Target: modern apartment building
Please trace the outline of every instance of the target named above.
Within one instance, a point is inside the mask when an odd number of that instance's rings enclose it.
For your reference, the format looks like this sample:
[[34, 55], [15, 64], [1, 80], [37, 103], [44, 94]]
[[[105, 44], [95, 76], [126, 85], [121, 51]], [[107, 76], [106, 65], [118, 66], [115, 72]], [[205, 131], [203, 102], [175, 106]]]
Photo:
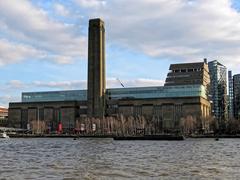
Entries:
[[225, 120], [227, 120], [227, 111], [228, 113], [227, 104], [227, 68], [219, 62], [216, 60], [215, 60], [208, 63], [210, 78], [211, 83], [210, 84], [210, 92], [209, 94], [211, 98], [212, 104], [213, 115], [218, 119], [220, 123], [224, 123]]
[[232, 119], [234, 116], [234, 109], [233, 94], [233, 80], [232, 71], [228, 71], [228, 115], [229, 119]]
[[233, 95], [234, 111], [234, 116], [236, 119], [240, 119], [240, 74], [236, 74], [238, 75], [234, 75], [233, 78]]

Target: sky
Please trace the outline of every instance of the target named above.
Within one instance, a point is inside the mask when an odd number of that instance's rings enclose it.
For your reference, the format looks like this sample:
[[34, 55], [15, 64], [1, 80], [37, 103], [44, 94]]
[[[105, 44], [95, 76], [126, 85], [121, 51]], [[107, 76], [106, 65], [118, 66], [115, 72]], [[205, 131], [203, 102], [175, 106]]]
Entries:
[[173, 63], [198, 62], [206, 58], [210, 61], [217, 59], [235, 74], [240, 73], [240, 0], [46, 0], [0, 0], [0, 106], [8, 107], [8, 103], [21, 101], [21, 92], [81, 89], [86, 89], [87, 81], [87, 51], [88, 19], [101, 17], [105, 22], [106, 37], [107, 88], [122, 87], [117, 79], [121, 80], [125, 87], [142, 86], [159, 86], [163, 85], [168, 71], [169, 65]]

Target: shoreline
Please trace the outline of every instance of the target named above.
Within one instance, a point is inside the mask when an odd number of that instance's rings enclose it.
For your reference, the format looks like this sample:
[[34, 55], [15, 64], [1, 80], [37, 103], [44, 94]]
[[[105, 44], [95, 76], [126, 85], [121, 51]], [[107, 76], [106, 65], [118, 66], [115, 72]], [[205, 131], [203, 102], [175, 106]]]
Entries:
[[240, 135], [197, 135], [193, 136], [189, 136], [185, 138], [192, 138], [196, 139], [201, 138], [240, 138]]
[[11, 138], [111, 138], [114, 136], [104, 135], [97, 135], [99, 136], [93, 135], [83, 135], [85, 136], [74, 135], [66, 134], [68, 135], [62, 134], [60, 135], [56, 134], [52, 135], [48, 134], [9, 134], [7, 135]]
[[[9, 134], [7, 135], [11, 138], [113, 138], [117, 137], [117, 136], [109, 135], [84, 135], [66, 134]], [[240, 138], [240, 135], [194, 135], [192, 136], [184, 136], [185, 139], [198, 139], [207, 138], [211, 139], [222, 138]], [[140, 138], [141, 140], [141, 136], [126, 136], [125, 137], [129, 137], [127, 138], [127, 139], [131, 140], [135, 138], [137, 139]], [[118, 137], [123, 137], [125, 136], [120, 136]], [[164, 135], [163, 136], [164, 138]]]

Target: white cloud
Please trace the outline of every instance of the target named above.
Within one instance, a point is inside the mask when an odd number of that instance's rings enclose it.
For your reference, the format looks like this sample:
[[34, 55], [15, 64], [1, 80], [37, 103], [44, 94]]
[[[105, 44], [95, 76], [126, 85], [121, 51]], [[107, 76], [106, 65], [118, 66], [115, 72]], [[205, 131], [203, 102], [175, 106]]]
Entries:
[[156, 58], [163, 59], [177, 60], [182, 62], [191, 61], [199, 61], [206, 57], [209, 59], [218, 59], [224, 64], [232, 68], [239, 68], [240, 44], [240, 14], [236, 10], [232, 8], [231, 0], [201, 0], [197, 1], [181, 0], [172, 1], [166, 0], [106, 0], [105, 6], [97, 11], [89, 10], [89, 15], [94, 17], [99, 16], [104, 18], [107, 27], [106, 30], [109, 42], [120, 45], [132, 50], [137, 51]]
[[26, 59], [29, 58], [35, 59], [39, 58], [43, 58], [46, 54], [46, 53], [42, 51], [28, 45], [22, 44], [17, 44], [9, 41], [5, 39], [0, 39], [0, 66], [3, 65], [12, 63], [16, 63]]
[[[25, 84], [25, 87], [30, 88], [39, 88], [39, 87], [43, 88], [47, 88], [60, 89], [58, 90], [65, 89], [87, 89], [87, 81], [85, 80], [72, 80], [70, 81], [52, 81], [48, 82], [40, 81], [33, 81], [35, 82]], [[125, 87], [136, 87], [155, 86], [160, 86], [164, 85], [164, 80], [148, 79], [142, 78], [138, 78], [140, 79], [130, 79], [132, 80], [127, 79], [121, 80]], [[114, 78], [110, 78], [108, 79], [107, 80], [107, 88], [111, 88], [122, 87], [119, 81], [120, 80], [118, 80]], [[15, 87], [17, 83], [14, 83]], [[23, 84], [25, 83], [20, 83]]]
[[[24, 0], [19, 1], [15, 0], [8, 1], [0, 0], [0, 26], [1, 24], [0, 31], [7, 37], [11, 37], [11, 40], [15, 40], [22, 43], [26, 47], [32, 47], [28, 58], [32, 58], [33, 49], [39, 49], [42, 51], [47, 53], [45, 57], [48, 60], [52, 60], [56, 62], [63, 62], [61, 61], [57, 61], [48, 57], [55, 56], [61, 59], [65, 59], [64, 64], [68, 58], [72, 62], [71, 60], [73, 59], [86, 57], [86, 47], [87, 41], [86, 37], [85, 37], [75, 33], [76, 31], [75, 27], [69, 26], [64, 23], [52, 20], [49, 16], [45, 11], [34, 6], [30, 1]], [[16, 61], [22, 57], [16, 57]], [[60, 6], [58, 4], [57, 8], [60, 10]], [[27, 58], [27, 51], [25, 55]], [[62, 58], [59, 56], [63, 56]]]
[[8, 86], [10, 87], [8, 88], [14, 88], [12, 89], [20, 88], [24, 88], [25, 86], [25, 85], [22, 81], [18, 80], [12, 80], [8, 82], [7, 85]]
[[57, 89], [86, 89], [87, 83], [87, 81], [83, 80], [73, 80], [71, 81], [53, 81], [49, 82], [35, 81], [29, 84], [29, 86], [34, 87], [52, 88]]
[[61, 16], [68, 16], [70, 14], [68, 10], [61, 4], [56, 3], [55, 5], [54, 3], [54, 8], [57, 14], [59, 14]]
[[111, 78], [107, 80], [107, 88], [115, 88], [122, 87], [121, 82], [126, 88], [129, 87], [140, 87], [157, 86], [163, 86], [164, 84], [164, 80], [148, 79], [144, 78], [134, 79], [128, 80], [130, 79], [124, 79], [119, 81], [119, 80], [115, 78]]
[[56, 55], [48, 57], [53, 60], [55, 62], [59, 64], [68, 64], [73, 62], [73, 58], [70, 56], [66, 56], [60, 55], [62, 56]]
[[[14, 94], [15, 92], [19, 92], [18, 93], [24, 89], [25, 89], [29, 88], [28, 84], [23, 82], [19, 80], [12, 80], [8, 82], [7, 82], [4, 84], [0, 84], [0, 97], [1, 95]], [[1, 103], [1, 98], [0, 101]]]
[[106, 3], [106, 1], [104, 0], [75, 0], [75, 2], [79, 4], [81, 7], [88, 8], [96, 8], [103, 7]]
[[0, 106], [8, 108], [9, 104], [9, 102], [20, 102], [21, 100], [21, 96], [17, 96], [7, 95], [2, 95], [4, 96], [0, 96]]
[[[152, 57], [182, 61], [198, 61], [206, 57], [209, 59], [219, 59], [222, 63], [227, 65], [232, 68], [239, 68], [240, 46], [240, 14], [233, 8], [230, 0], [203, 0], [199, 1], [179, 0], [174, 1], [164, 0], [74, 0], [81, 8], [83, 17], [102, 17], [106, 22], [106, 30], [108, 42], [134, 50]], [[69, 26], [64, 22], [59, 22], [52, 19], [48, 12], [36, 7], [31, 1], [23, 0], [19, 1], [15, 0], [8, 1], [0, 0], [0, 32], [11, 37], [11, 42], [12, 46], [20, 45], [26, 48], [25, 51], [11, 57], [9, 62], [15, 63], [28, 58], [39, 57], [41, 53], [46, 53], [44, 59], [59, 63], [72, 63], [75, 59], [82, 58], [87, 56], [87, 37], [79, 35], [79, 24]], [[63, 4], [55, 3], [53, 8], [60, 16], [74, 16], [74, 11], [70, 13]], [[3, 58], [0, 63], [4, 65], [7, 60]], [[15, 39], [17, 43], [12, 43]], [[80, 21], [84, 20], [80, 17]]]
[[[27, 83], [23, 82], [19, 80], [13, 80], [11, 81], [10, 81], [5, 84], [1, 84], [0, 89], [2, 94], [3, 92], [4, 94], [5, 95], [0, 95], [0, 106], [8, 107], [9, 102], [17, 102], [21, 101], [21, 92], [25, 92], [36, 91], [36, 89], [46, 90], [72, 90], [83, 89], [87, 89], [87, 82], [86, 80], [82, 80], [60, 81], [49, 81], [51, 82], [43, 81], [35, 81]], [[128, 87], [138, 87], [157, 86], [161, 86], [164, 84], [164, 80], [149, 79], [139, 78], [141, 79], [137, 79], [127, 80], [128, 79], [121, 80], [122, 84], [127, 88]], [[117, 79], [113, 78], [109, 78], [107, 81], [107, 88], [117, 88], [122, 87], [120, 83]]]

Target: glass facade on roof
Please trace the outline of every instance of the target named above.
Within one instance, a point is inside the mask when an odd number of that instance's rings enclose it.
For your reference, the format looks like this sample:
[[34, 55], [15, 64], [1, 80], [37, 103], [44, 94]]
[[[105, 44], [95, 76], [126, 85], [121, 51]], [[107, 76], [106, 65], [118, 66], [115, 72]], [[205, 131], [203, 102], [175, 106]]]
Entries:
[[171, 86], [153, 87], [149, 87], [129, 88], [123, 88], [109, 89], [107, 90], [107, 94], [108, 98], [113, 99], [133, 99], [131, 98], [139, 99], [158, 98], [165, 98], [184, 97], [195, 97], [200, 96], [204, 98], [206, 98], [207, 97], [205, 87], [202, 85], [184, 85], [180, 86]]
[[[206, 98], [207, 97], [205, 87], [202, 85], [183, 85], [181, 86], [170, 86], [148, 87], [125, 88], [121, 88], [107, 89], [106, 91], [106, 95], [108, 99], [142, 99], [159, 98], [192, 97], [196, 97], [200, 96], [204, 98]], [[70, 91], [60, 91], [38, 92], [26, 92], [22, 93], [22, 102], [37, 102], [60, 101], [87, 101], [87, 90], [74, 90]]]
[[86, 101], [87, 99], [87, 90], [69, 90], [67, 91], [58, 91], [40, 92], [26, 92], [22, 93], [22, 102], [40, 102], [57, 101]]

